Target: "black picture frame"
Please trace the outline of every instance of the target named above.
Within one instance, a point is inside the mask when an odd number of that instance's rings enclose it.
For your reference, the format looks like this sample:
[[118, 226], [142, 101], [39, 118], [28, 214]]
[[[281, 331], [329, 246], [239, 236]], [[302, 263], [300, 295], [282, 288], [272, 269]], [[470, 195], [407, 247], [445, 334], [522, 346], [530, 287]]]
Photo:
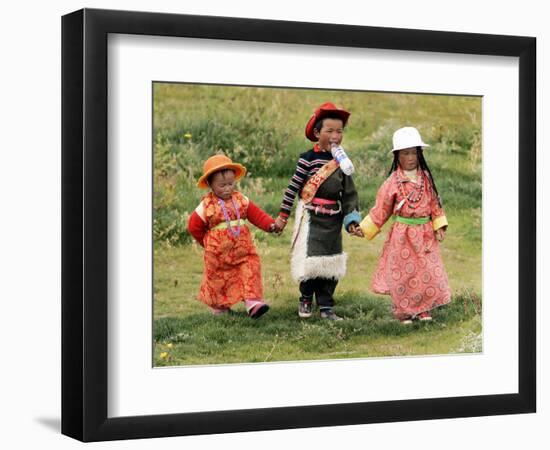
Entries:
[[[62, 17], [62, 433], [82, 441], [93, 441], [312, 427], [525, 413], [536, 411], [536, 38], [528, 37], [414, 30], [343, 25], [89, 9], [83, 9]], [[514, 56], [519, 58], [519, 265], [518, 314], [519, 364], [518, 392], [507, 394], [269, 408], [109, 418], [107, 414], [108, 395], [107, 280], [108, 269], [107, 182], [107, 38], [110, 33], [298, 44], [487, 55]]]

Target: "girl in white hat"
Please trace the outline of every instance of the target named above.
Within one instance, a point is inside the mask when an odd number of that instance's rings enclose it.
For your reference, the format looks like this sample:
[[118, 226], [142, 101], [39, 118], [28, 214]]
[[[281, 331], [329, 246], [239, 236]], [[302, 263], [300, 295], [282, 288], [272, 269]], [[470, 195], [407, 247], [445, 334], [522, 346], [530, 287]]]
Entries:
[[451, 301], [451, 293], [438, 245], [443, 239], [448, 224], [432, 174], [424, 158], [423, 149], [429, 147], [422, 139], [417, 129], [412, 127], [404, 127], [394, 132], [392, 153], [394, 158], [388, 177], [377, 193], [375, 205], [360, 224], [363, 234], [370, 240], [374, 238], [388, 219], [393, 215], [394, 223], [384, 244], [377, 268], [372, 281], [373, 292], [391, 295], [393, 315], [404, 324], [410, 324], [414, 320], [428, 321], [432, 319], [430, 311]]

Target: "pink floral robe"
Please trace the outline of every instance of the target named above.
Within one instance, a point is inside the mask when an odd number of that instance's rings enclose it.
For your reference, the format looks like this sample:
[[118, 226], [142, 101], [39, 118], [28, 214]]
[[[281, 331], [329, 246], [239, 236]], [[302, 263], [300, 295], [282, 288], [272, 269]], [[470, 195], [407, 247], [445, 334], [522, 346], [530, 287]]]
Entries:
[[[391, 295], [393, 315], [398, 319], [413, 318], [423, 312], [432, 310], [451, 301], [451, 293], [439, 249], [439, 244], [435, 236], [435, 230], [448, 226], [443, 209], [439, 205], [427, 174], [417, 170], [417, 182], [411, 181], [399, 167], [383, 184], [377, 194], [375, 205], [360, 225], [367, 239], [374, 238], [391, 215], [397, 215], [407, 218], [430, 217], [430, 221], [424, 224], [411, 225], [402, 223], [396, 221], [392, 226], [383, 247], [382, 254], [372, 281], [373, 292]], [[420, 195], [420, 176], [424, 182], [420, 199], [416, 204], [408, 201], [401, 203], [404, 198], [403, 193], [407, 196], [413, 191], [413, 200]]]

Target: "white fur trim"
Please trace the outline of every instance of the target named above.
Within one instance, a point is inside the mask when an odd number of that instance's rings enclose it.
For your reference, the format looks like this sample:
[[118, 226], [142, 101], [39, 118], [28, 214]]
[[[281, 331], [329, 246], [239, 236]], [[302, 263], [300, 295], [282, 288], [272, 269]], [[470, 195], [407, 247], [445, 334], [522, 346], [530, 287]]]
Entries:
[[296, 210], [296, 217], [294, 231], [292, 239], [294, 243], [291, 260], [291, 274], [294, 280], [298, 282], [313, 278], [332, 278], [338, 280], [344, 276], [346, 272], [347, 253], [327, 256], [319, 256], [307, 257], [307, 245], [309, 233], [310, 212], [304, 208], [304, 202], [299, 200]]
[[302, 259], [302, 263], [300, 266], [294, 257], [291, 261], [292, 276], [295, 281], [300, 282], [308, 279], [317, 278], [321, 278], [334, 279], [338, 280], [344, 276], [346, 272], [347, 253], [342, 253], [342, 254], [327, 256], [320, 256], [306, 257]]

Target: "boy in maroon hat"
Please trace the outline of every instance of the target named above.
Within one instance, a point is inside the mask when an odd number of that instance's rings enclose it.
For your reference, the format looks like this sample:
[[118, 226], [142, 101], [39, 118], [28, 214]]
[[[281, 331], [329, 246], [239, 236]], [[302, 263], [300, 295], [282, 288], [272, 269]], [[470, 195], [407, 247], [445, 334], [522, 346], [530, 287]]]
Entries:
[[305, 133], [307, 138], [315, 143], [312, 149], [300, 155], [295, 172], [284, 194], [279, 215], [276, 220], [276, 228], [280, 231], [284, 230], [297, 194], [299, 196], [292, 246], [291, 270], [293, 278], [300, 283], [299, 317], [306, 318], [311, 317], [314, 294], [322, 318], [330, 320], [343, 320], [333, 312], [334, 300], [333, 295], [339, 279], [345, 274], [347, 256], [342, 247], [342, 226], [350, 233], [357, 236], [362, 236], [362, 231], [358, 225], [361, 221], [358, 211], [358, 197], [352, 177], [341, 170], [338, 161], [333, 158], [330, 148], [341, 145], [344, 128], [348, 120], [350, 113], [328, 102], [317, 108], [307, 123]]

